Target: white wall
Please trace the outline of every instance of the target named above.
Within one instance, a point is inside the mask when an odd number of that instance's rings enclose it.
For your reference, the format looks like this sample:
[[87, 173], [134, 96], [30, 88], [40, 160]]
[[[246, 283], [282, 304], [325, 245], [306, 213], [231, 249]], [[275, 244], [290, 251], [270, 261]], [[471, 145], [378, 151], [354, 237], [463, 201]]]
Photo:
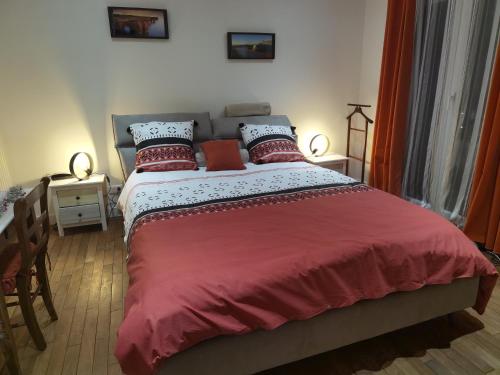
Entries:
[[7, 191], [8, 189], [11, 185], [11, 178], [9, 169], [5, 155], [5, 149], [3, 137], [1, 133], [0, 134], [0, 194], [1, 196], [1, 192]]
[[[48, 173], [67, 170], [67, 162], [73, 152], [83, 150], [97, 156], [97, 169], [121, 178], [118, 159], [113, 147], [110, 114], [188, 111], [210, 111], [213, 116], [221, 116], [225, 104], [249, 101], [270, 101], [276, 114], [288, 114], [297, 127], [303, 149], [312, 133], [323, 132], [331, 137], [333, 151], [345, 152], [347, 102], [355, 100], [359, 92], [362, 45], [365, 0], [209, 0], [151, 0], [141, 2], [125, 0], [104, 2], [100, 0], [3, 0], [0, 4], [0, 114], [0, 125], [6, 139], [6, 151], [13, 180], [19, 183], [35, 180]], [[137, 6], [167, 8], [169, 13], [170, 41], [110, 40], [106, 5]], [[276, 59], [271, 62], [247, 62], [226, 60], [226, 31], [248, 31], [277, 32]]]
[[[372, 107], [363, 110], [367, 115], [375, 121], [381, 65], [385, 28], [387, 5], [387, 0], [366, 0], [363, 39], [363, 46], [359, 86], [359, 103], [372, 105]], [[367, 159], [365, 175], [365, 181], [368, 181], [371, 155], [374, 124], [369, 126], [367, 149]], [[361, 164], [355, 161], [351, 161], [352, 176], [360, 178]]]

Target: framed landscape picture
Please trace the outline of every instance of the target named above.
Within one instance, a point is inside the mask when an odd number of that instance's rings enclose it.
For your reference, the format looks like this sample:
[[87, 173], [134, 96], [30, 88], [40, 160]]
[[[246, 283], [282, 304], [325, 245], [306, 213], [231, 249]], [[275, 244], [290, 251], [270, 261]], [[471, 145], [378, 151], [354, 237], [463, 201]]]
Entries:
[[275, 59], [275, 33], [258, 33], [236, 32], [228, 32], [227, 36], [228, 50], [228, 59]]
[[121, 7], [108, 7], [108, 11], [111, 35], [111, 37], [118, 38], [130, 38], [153, 39], [169, 39], [168, 29], [167, 10], [163, 9], [135, 8]]

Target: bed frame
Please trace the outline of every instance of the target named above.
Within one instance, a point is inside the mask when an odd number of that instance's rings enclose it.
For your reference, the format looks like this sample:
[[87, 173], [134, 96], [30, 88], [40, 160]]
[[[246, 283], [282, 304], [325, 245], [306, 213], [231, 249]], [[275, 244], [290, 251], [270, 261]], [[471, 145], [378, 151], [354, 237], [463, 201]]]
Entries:
[[291, 322], [271, 331], [257, 331], [239, 336], [226, 336], [215, 338], [199, 344], [166, 360], [158, 372], [159, 375], [226, 375], [251, 374], [318, 354], [435, 318], [470, 307], [475, 303], [478, 287], [478, 278], [471, 279], [459, 279], [448, 285], [428, 286], [415, 291], [394, 293], [378, 300], [365, 300], [345, 308], [331, 310], [308, 320]]
[[[289, 322], [271, 331], [258, 331], [238, 336], [223, 336], [205, 341], [168, 359], [159, 369], [158, 374], [167, 375], [215, 374], [220, 375], [250, 374], [302, 359], [314, 355], [367, 339], [473, 306], [476, 300], [479, 282], [478, 278], [456, 279], [450, 285], [437, 285], [424, 287], [415, 291], [393, 293], [377, 300], [365, 300], [348, 307], [328, 311], [308, 320]], [[176, 121], [195, 120], [197, 124], [195, 128], [194, 140], [195, 144], [210, 139], [239, 138], [238, 124], [242, 122], [258, 124], [291, 124], [286, 116], [255, 116], [242, 118], [236, 117], [211, 120], [208, 113], [176, 113], [172, 114], [137, 115], [112, 115], [115, 142], [125, 180], [134, 168], [135, 149], [132, 136], [126, 131], [130, 124], [137, 122], [160, 121]]]

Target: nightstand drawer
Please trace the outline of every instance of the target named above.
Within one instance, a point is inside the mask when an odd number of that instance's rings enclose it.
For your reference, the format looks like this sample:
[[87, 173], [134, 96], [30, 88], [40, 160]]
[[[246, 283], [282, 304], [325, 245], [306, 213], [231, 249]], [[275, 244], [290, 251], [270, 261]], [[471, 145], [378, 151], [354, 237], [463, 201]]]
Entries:
[[329, 155], [315, 156], [311, 156], [307, 158], [307, 161], [318, 166], [328, 169], [333, 170], [342, 174], [346, 174], [346, 164], [348, 160], [346, 157], [338, 154], [327, 154]]
[[85, 223], [85, 222], [98, 221], [101, 219], [100, 210], [99, 204], [93, 204], [89, 205], [61, 208], [59, 210], [59, 217], [61, 224], [65, 225]]
[[66, 207], [79, 206], [84, 205], [97, 204], [99, 201], [96, 189], [88, 188], [90, 189], [70, 190], [62, 190], [57, 192], [59, 207]]
[[345, 163], [341, 162], [332, 162], [330, 163], [323, 163], [320, 165], [321, 167], [336, 171], [337, 172], [344, 174], [345, 173], [344, 169]]

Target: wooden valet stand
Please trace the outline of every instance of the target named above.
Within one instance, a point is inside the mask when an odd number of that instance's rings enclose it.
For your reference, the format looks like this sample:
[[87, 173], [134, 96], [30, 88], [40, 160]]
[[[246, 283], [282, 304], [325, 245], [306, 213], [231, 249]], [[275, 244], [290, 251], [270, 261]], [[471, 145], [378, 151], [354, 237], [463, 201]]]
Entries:
[[[361, 182], [363, 182], [365, 173], [366, 153], [367, 141], [368, 129], [368, 125], [373, 123], [373, 120], [371, 119], [364, 113], [362, 108], [367, 108], [372, 106], [369, 105], [349, 103], [346, 105], [350, 106], [355, 107], [352, 113], [347, 116], [348, 124], [347, 144], [347, 148], [346, 155], [348, 159], [346, 163], [346, 175], [349, 175], [349, 164], [350, 158], [360, 161], [362, 163], [361, 176]], [[350, 154], [350, 149], [351, 131], [355, 131], [359, 132], [364, 133], [364, 139], [363, 154], [362, 158], [355, 156]], [[365, 125], [364, 129], [352, 127], [351, 118], [357, 113], [361, 114], [365, 120]]]

